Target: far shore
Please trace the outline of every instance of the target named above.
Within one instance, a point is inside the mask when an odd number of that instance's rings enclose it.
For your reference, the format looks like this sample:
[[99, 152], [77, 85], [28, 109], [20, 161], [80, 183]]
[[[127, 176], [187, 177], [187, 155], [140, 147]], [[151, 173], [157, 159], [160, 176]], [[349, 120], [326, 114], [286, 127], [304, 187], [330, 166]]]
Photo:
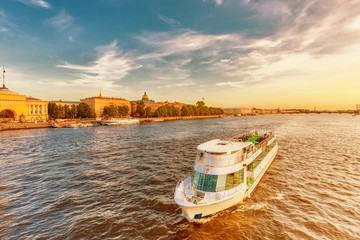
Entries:
[[[31, 129], [44, 128], [49, 128], [56, 122], [59, 127], [61, 128], [71, 124], [80, 123], [100, 123], [104, 120], [96, 119], [70, 119], [62, 120], [64, 119], [60, 119], [56, 121], [36, 122], [18, 122], [0, 123], [0, 131], [11, 130]], [[140, 123], [151, 122], [162, 122], [166, 121], [185, 120], [201, 119], [214, 118], [224, 117], [224, 115], [211, 115], [209, 116], [190, 116], [168, 117], [145, 118], [138, 118], [140, 122]]]

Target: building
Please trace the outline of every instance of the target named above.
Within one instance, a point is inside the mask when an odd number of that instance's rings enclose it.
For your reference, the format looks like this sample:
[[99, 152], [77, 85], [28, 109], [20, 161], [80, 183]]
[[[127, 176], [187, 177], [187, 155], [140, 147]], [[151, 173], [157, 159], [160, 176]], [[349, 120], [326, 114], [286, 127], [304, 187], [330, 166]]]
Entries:
[[39, 99], [31, 97], [27, 97], [23, 95], [19, 95], [18, 93], [10, 91], [5, 85], [5, 70], [3, 70], [3, 85], [0, 89], [0, 121], [23, 121], [48, 120], [48, 111], [47, 107], [48, 105], [48, 101], [39, 100]]
[[[97, 117], [101, 117], [104, 108], [107, 107], [111, 105], [118, 106], [122, 106], [127, 105], [131, 110], [131, 106], [130, 101], [122, 98], [103, 97], [100, 89], [100, 93], [99, 96], [86, 98], [80, 100], [80, 103], [84, 103], [88, 104], [93, 113], [95, 113]], [[128, 114], [128, 115], [122, 117], [127, 117], [131, 115], [130, 110]]]
[[165, 105], [175, 106], [176, 107], [181, 109], [183, 105], [185, 105], [184, 103], [174, 102], [175, 103], [165, 102], [156, 102], [153, 100], [149, 99], [149, 98], [146, 92], [144, 92], [144, 95], [143, 95], [141, 100], [137, 100], [133, 101], [130, 102], [131, 106], [131, 115], [135, 116], [136, 114], [137, 116], [136, 111], [137, 105], [139, 102], [143, 102], [145, 108], [150, 107], [151, 109], [151, 114], [154, 114], [158, 107]]
[[77, 106], [78, 104], [79, 106], [80, 102], [72, 101], [64, 101], [60, 99], [59, 101], [51, 101], [49, 102], [54, 103], [58, 106], [62, 106], [64, 107], [66, 105], [70, 107], [73, 105]]

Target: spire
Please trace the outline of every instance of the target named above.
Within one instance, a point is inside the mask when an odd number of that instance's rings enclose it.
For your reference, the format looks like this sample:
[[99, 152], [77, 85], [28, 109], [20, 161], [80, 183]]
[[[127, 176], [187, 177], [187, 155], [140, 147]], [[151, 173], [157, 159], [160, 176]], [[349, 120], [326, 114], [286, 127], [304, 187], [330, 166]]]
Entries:
[[7, 89], [5, 85], [5, 69], [3, 65], [3, 84], [2, 89]]
[[100, 80], [100, 90], [99, 97], [102, 97], [101, 88], [101, 78]]

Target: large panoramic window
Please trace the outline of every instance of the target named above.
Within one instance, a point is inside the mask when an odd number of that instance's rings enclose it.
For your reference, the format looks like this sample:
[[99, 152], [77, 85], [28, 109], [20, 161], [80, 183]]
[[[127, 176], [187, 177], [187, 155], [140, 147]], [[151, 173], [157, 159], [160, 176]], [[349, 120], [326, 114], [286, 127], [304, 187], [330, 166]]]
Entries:
[[194, 171], [192, 179], [192, 184], [196, 189], [204, 191], [215, 192], [227, 190], [237, 186], [243, 182], [243, 169], [239, 170], [239, 171], [225, 175], [213, 175], [201, 173]]
[[225, 190], [227, 190], [237, 186], [243, 182], [243, 169], [240, 170], [236, 172], [232, 173], [226, 175], [226, 181]]

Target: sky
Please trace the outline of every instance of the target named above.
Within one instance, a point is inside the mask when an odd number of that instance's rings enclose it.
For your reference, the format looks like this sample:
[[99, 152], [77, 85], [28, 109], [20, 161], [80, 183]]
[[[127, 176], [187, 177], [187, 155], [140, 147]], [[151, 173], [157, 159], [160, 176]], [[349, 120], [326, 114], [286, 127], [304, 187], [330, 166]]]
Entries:
[[99, 95], [100, 85], [103, 96], [124, 98], [138, 101], [146, 90], [150, 99], [157, 101], [175, 101], [192, 104], [204, 98], [206, 105], [220, 107], [301, 108], [316, 109], [355, 109], [355, 105], [360, 103], [360, 1], [318, 0], [137, 0], [2, 0], [0, 7], [0, 65], [4, 65], [6, 70], [6, 87], [21, 94], [47, 100], [59, 100], [78, 101], [83, 98]]

